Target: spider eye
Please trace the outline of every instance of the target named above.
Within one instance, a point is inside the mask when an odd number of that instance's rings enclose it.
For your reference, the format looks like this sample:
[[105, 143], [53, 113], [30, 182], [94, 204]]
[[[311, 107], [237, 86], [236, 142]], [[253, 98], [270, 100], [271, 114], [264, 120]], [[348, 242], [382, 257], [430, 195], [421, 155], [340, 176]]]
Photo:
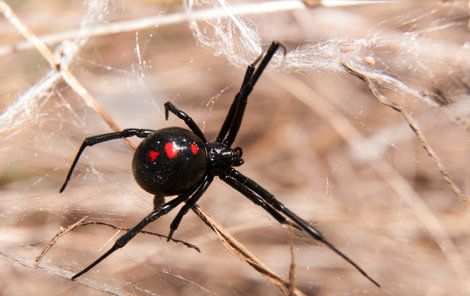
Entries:
[[198, 151], [199, 151], [199, 147], [194, 143], [192, 143], [191, 146], [191, 150], [193, 154], [193, 155], [197, 155]]
[[178, 147], [175, 146], [173, 142], [167, 142], [165, 145], [165, 151], [169, 159], [172, 159], [176, 157], [179, 152], [179, 151]]
[[148, 155], [151, 162], [154, 162], [158, 156], [160, 154], [157, 151], [151, 150], [149, 151], [149, 155]]

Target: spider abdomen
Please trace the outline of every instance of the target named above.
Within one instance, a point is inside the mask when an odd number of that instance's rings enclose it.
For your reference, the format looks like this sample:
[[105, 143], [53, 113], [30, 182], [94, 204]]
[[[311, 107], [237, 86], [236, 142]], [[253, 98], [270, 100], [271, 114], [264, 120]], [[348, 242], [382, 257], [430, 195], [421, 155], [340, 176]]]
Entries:
[[145, 190], [150, 193], [162, 196], [176, 195], [184, 192], [199, 182], [206, 172], [208, 160], [204, 142], [191, 131], [177, 127], [171, 127], [158, 130], [143, 140], [138, 147], [134, 155], [132, 164], [134, 177], [139, 185]]

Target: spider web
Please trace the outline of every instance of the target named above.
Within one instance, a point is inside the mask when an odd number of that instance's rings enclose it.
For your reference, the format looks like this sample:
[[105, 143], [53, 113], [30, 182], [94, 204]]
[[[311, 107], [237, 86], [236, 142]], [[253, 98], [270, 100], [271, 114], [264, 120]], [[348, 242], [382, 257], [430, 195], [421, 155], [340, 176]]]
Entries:
[[[231, 3], [220, 1], [155, 2], [136, 3], [96, 1], [68, 4], [45, 1], [42, 9], [31, 3], [9, 4], [27, 30], [23, 32], [5, 2], [0, 1], [3, 14], [1, 43], [2, 69], [0, 130], [1, 136], [0, 287], [8, 296], [33, 291], [37, 294], [200, 295], [277, 295], [283, 292], [237, 257], [230, 254], [217, 237], [192, 213], [187, 215], [175, 236], [198, 246], [201, 252], [152, 236], [140, 235], [77, 282], [66, 280], [106, 250], [122, 232], [100, 225], [80, 227], [63, 235], [35, 267], [34, 259], [61, 228], [85, 218], [122, 227], [132, 227], [152, 209], [152, 198], [134, 183], [130, 167], [132, 152], [123, 141], [108, 142], [86, 150], [67, 190], [61, 196], [57, 193], [75, 151], [86, 136], [110, 132], [113, 126], [151, 128], [183, 124], [175, 119], [164, 122], [162, 106], [168, 99], [194, 117], [213, 140], [242, 79], [244, 69], [275, 39], [287, 46], [287, 55], [277, 54], [253, 93], [237, 144], [244, 148], [246, 164], [240, 170], [264, 185], [292, 210], [314, 224], [385, 287], [378, 291], [332, 253], [302, 234], [294, 232], [295, 287], [307, 295], [363, 294], [460, 295], [469, 294], [468, 245], [468, 174], [469, 122], [469, 62], [468, 13], [464, 0], [427, 3], [394, 2], [355, 7], [353, 0], [343, 7], [333, 7], [334, 0], [309, 8], [295, 1]], [[266, 214], [219, 181], [214, 184], [199, 204], [281, 278], [289, 283], [289, 234]], [[166, 234], [172, 214], [149, 226], [147, 230]], [[40, 46], [41, 42], [50, 47], [50, 53]], [[20, 42], [20, 34], [28, 36]]]

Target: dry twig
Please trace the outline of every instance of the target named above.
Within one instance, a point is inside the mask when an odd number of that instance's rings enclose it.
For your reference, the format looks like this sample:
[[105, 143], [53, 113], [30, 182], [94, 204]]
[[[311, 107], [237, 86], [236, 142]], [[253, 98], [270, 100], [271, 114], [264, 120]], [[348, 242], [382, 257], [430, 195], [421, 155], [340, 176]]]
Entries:
[[464, 194], [452, 179], [448, 171], [437, 154], [427, 140], [424, 134], [420, 129], [418, 125], [411, 115], [401, 106], [396, 102], [390, 100], [383, 95], [380, 89], [386, 81], [372, 79], [359, 70], [352, 67], [344, 62], [341, 62], [342, 66], [351, 74], [366, 82], [374, 97], [381, 103], [400, 113], [408, 124], [433, 162], [434, 163], [454, 194], [458, 197], [464, 206], [468, 209], [470, 206], [469, 198]]
[[[85, 216], [85, 217], [63, 229], [61, 226], [61, 230], [49, 241], [47, 245], [35, 259], [36, 265], [38, 265], [41, 260], [54, 245], [59, 239], [67, 233], [79, 227], [90, 225], [100, 225], [110, 227], [115, 230], [125, 231], [129, 231], [131, 229], [118, 226], [108, 223], [100, 221], [86, 220], [89, 216]], [[180, 243], [186, 246], [195, 250], [200, 253], [200, 248], [195, 245], [189, 243], [182, 240], [171, 238], [170, 240], [176, 243]], [[139, 233], [146, 234], [156, 236], [162, 238], [168, 238], [168, 236], [157, 233], [143, 230]]]
[[[303, 1], [293, 0], [285, 0], [281, 1], [274, 1], [245, 4], [240, 4], [231, 6], [231, 13], [239, 16], [274, 13], [286, 11], [290, 11], [310, 9], [319, 6], [330, 7], [355, 6], [362, 5], [381, 4], [395, 2], [394, 0], [377, 0], [365, 1], [361, 0], [357, 1], [349, 0], [345, 1], [331, 0], [307, 0]], [[181, 12], [171, 14], [140, 18], [140, 19], [122, 21], [96, 26], [90, 34], [90, 37], [108, 35], [142, 30], [186, 22], [189, 20], [187, 13]], [[51, 45], [67, 40], [75, 39], [79, 34], [79, 30], [72, 30], [41, 36], [38, 39], [41, 43]], [[18, 42], [11, 44], [0, 46], [0, 56], [23, 50], [27, 50], [36, 46], [27, 40]], [[192, 12], [191, 17], [195, 20], [199, 21], [226, 16], [226, 14], [217, 9], [203, 9]]]
[[61, 227], [61, 230], [49, 241], [47, 245], [40, 253], [35, 259], [35, 266], [38, 267], [41, 260], [59, 239], [68, 232], [74, 229], [78, 226], [85, 221], [88, 216], [84, 217], [78, 221], [64, 228]]
[[295, 270], [296, 266], [295, 261], [294, 240], [293, 231], [293, 227], [289, 224], [288, 232], [289, 234], [289, 242], [291, 259], [291, 263], [289, 269], [289, 296], [294, 295], [294, 292], [296, 288], [295, 281]]
[[[256, 257], [242, 244], [234, 238], [231, 234], [226, 231], [209, 215], [197, 205], [192, 208], [192, 209], [204, 223], [212, 229], [217, 235], [224, 245], [231, 253], [245, 261], [257, 271], [266, 279], [278, 287], [284, 294], [289, 295], [291, 294], [290, 290], [291, 288], [290, 284], [283, 280], [277, 275], [264, 263]], [[293, 288], [293, 295], [305, 295], [301, 291], [294, 287]]]

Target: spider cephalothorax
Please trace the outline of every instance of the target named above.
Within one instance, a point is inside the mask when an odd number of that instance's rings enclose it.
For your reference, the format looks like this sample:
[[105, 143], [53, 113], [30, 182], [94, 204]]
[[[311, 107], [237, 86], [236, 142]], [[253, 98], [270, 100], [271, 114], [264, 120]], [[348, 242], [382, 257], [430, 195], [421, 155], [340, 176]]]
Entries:
[[[125, 245], [147, 225], [169, 212], [180, 204], [185, 202], [170, 225], [169, 240], [179, 225], [183, 217], [198, 201], [216, 176], [256, 204], [262, 207], [275, 219], [280, 223], [293, 225], [324, 244], [352, 265], [363, 275], [377, 286], [381, 286], [351, 259], [341, 252], [316, 229], [287, 208], [270, 193], [255, 181], [245, 176], [234, 168], [243, 164], [241, 147], [231, 148], [241, 125], [248, 97], [271, 59], [279, 48], [286, 49], [279, 43], [273, 41], [263, 58], [263, 54], [252, 64], [248, 66], [242, 85], [231, 106], [217, 137], [214, 142], [208, 142], [197, 124], [185, 113], [169, 102], [165, 103], [165, 114], [167, 119], [170, 111], [185, 122], [190, 130], [177, 127], [166, 128], [158, 130], [140, 129], [126, 129], [122, 131], [90, 137], [83, 142], [70, 168], [60, 192], [64, 190], [77, 163], [81, 154], [86, 147], [110, 140], [135, 136], [144, 139], [138, 147], [133, 157], [133, 171], [136, 181], [144, 190], [155, 195], [154, 204], [154, 210], [139, 223], [116, 241], [113, 247], [87, 267], [71, 278], [75, 279], [88, 271], [112, 253]], [[173, 199], [165, 203], [165, 196], [178, 195]]]
[[222, 143], [214, 142], [216, 143], [209, 143], [206, 147], [209, 161], [208, 166], [208, 174], [211, 175], [216, 176], [227, 173], [231, 167], [236, 166], [241, 166], [244, 162], [242, 158], [242, 149], [238, 147], [234, 149], [229, 148], [228, 146]]

